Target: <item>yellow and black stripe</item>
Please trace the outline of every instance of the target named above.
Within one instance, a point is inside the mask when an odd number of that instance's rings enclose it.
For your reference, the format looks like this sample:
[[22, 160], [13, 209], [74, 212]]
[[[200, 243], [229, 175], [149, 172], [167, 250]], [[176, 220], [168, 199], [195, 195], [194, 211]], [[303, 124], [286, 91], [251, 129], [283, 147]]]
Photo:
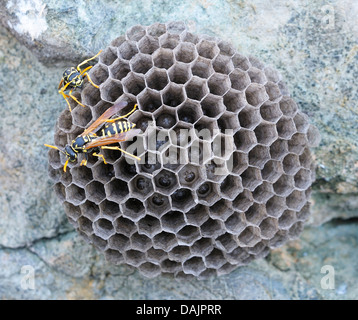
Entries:
[[129, 130], [133, 129], [136, 125], [135, 124], [128, 121], [115, 121], [117, 122], [110, 123], [105, 125], [105, 126], [101, 131], [103, 137], [106, 136], [110, 137], [114, 135], [129, 131]]
[[78, 152], [80, 149], [81, 151], [79, 152], [85, 152], [87, 151], [82, 151], [86, 149], [86, 144], [92, 141], [93, 139], [98, 138], [98, 136], [94, 134], [90, 134], [88, 135], [81, 136], [77, 137], [74, 141], [72, 141], [71, 145], [75, 152]]

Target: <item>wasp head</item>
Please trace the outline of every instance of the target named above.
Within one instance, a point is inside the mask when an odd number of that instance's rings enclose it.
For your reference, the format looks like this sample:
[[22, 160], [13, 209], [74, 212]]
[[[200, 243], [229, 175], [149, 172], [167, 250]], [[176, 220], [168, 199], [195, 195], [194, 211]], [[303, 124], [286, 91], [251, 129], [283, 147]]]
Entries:
[[63, 79], [68, 80], [69, 76], [72, 74], [76, 73], [78, 71], [73, 67], [71, 67], [67, 69], [63, 72]]
[[59, 149], [58, 147], [46, 144], [45, 145], [45, 146], [50, 148], [55, 149], [59, 151], [64, 154], [67, 158], [66, 162], [65, 163], [63, 169], [65, 173], [69, 161], [72, 162], [73, 162], [77, 159], [77, 155], [76, 153], [70, 145], [66, 145], [66, 146], [64, 149], [64, 150]]
[[72, 162], [76, 161], [77, 157], [77, 155], [74, 151], [72, 147], [70, 145], [66, 145], [65, 150], [64, 148], [64, 153], [70, 162]]
[[79, 71], [75, 68], [74, 67], [70, 67], [64, 71], [62, 79], [60, 83], [59, 88], [64, 84], [65, 88], [77, 88], [75, 87], [81, 88], [82, 86], [83, 81], [83, 77]]

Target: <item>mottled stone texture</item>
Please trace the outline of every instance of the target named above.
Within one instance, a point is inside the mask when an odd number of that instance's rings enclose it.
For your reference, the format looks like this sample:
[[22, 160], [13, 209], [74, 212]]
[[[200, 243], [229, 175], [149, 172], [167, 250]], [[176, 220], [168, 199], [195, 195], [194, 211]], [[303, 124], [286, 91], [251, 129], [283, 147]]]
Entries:
[[[357, 215], [357, 158], [357, 91], [354, 85], [357, 74], [357, 4], [353, 1], [293, 1], [277, 2], [273, 7], [271, 1], [244, 2], [162, 1], [108, 3], [103, 1], [87, 4], [67, 1], [1, 1], [1, 21], [3, 26], [0, 37], [0, 101], [2, 112], [0, 130], [2, 141], [0, 156], [1, 201], [2, 217], [0, 224], [1, 298], [173, 298], [330, 299], [358, 299], [355, 283], [357, 278], [357, 226], [354, 219]], [[51, 188], [47, 173], [47, 152], [42, 145], [52, 141], [56, 119], [67, 106], [56, 90], [64, 68], [77, 63], [108, 46], [110, 41], [135, 24], [146, 25], [182, 19], [192, 32], [218, 37], [232, 43], [234, 48], [246, 56], [252, 55], [280, 71], [293, 98], [321, 133], [321, 143], [314, 153], [318, 167], [316, 182], [313, 187], [312, 226], [304, 230], [301, 239], [275, 250], [265, 259], [260, 259], [227, 275], [203, 281], [193, 280], [181, 282], [163, 276], [148, 280], [126, 266], [112, 267], [88, 245], [84, 244], [66, 221], [66, 215]], [[21, 288], [21, 267], [31, 265], [35, 272], [35, 290]], [[324, 264], [335, 267], [335, 288], [330, 290], [322, 288], [321, 279], [325, 274], [320, 272]], [[34, 21], [38, 23], [39, 28], [34, 28]]]

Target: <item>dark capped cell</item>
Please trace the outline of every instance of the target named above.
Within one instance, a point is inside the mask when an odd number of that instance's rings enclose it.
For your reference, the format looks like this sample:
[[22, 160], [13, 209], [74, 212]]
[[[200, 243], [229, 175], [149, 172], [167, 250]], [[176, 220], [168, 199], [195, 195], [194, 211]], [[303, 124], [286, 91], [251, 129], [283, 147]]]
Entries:
[[157, 119], [157, 125], [162, 127], [165, 128], [171, 128], [175, 123], [176, 122], [174, 117], [172, 115], [164, 113], [165, 114], [160, 115]]
[[153, 164], [147, 163], [143, 164], [141, 168], [142, 168], [142, 170], [148, 173], [151, 173], [160, 168], [160, 163], [156, 162], [158, 163]]
[[180, 190], [176, 190], [173, 194], [173, 199], [177, 201], [182, 201], [186, 199], [189, 195], [189, 190], [185, 189], [178, 189]]
[[160, 140], [163, 138], [158, 136], [156, 143], [156, 150], [159, 150], [163, 145], [167, 143], [169, 139], [168, 136], [165, 136], [163, 140]]
[[156, 159], [156, 155], [154, 154], [150, 154], [146, 153], [144, 157], [145, 161], [146, 162], [140, 165], [142, 171], [149, 173], [151, 173], [160, 168], [160, 164]]
[[162, 96], [163, 96], [163, 103], [168, 106], [173, 107], [175, 107], [182, 103], [184, 100], [184, 96], [183, 89], [180, 87], [173, 85], [166, 89], [165, 90], [165, 91]]
[[137, 173], [135, 164], [130, 164], [126, 162], [125, 161], [124, 167], [124, 171], [129, 174], [132, 175], [136, 174]]
[[147, 164], [143, 164], [143, 168], [146, 170], [144, 171], [151, 172], [155, 171], [156, 167], [156, 166], [155, 164], [151, 164], [145, 163]]
[[160, 196], [160, 195], [156, 195], [152, 197], [152, 203], [157, 206], [160, 206], [164, 204], [164, 200], [163, 197]]
[[145, 190], [145, 189], [147, 186], [147, 182], [144, 178], [140, 177], [141, 178], [138, 178], [136, 182], [136, 186], [138, 190]]
[[161, 106], [161, 101], [160, 96], [158, 97], [153, 95], [145, 102], [144, 103], [143, 111], [144, 110], [148, 112], [153, 112]]
[[148, 117], [143, 117], [136, 121], [136, 127], [144, 132], [145, 132], [148, 126], [150, 121], [153, 121]]
[[199, 195], [204, 196], [210, 192], [211, 188], [209, 183], [205, 183], [201, 185], [198, 189], [198, 193]]
[[149, 112], [154, 112], [156, 109], [156, 105], [152, 103], [148, 103], [147, 105], [146, 103], [145, 110]]
[[172, 184], [172, 180], [170, 176], [165, 174], [166, 175], [161, 176], [158, 181], [159, 185], [163, 187], [168, 187]]
[[206, 169], [207, 175], [210, 179], [211, 178], [215, 175], [215, 171], [217, 166], [213, 163], [209, 163], [207, 164], [206, 165]]
[[194, 117], [192, 115], [188, 114], [184, 114], [181, 116], [181, 120], [188, 123], [193, 123], [194, 121]]
[[180, 100], [178, 100], [174, 98], [173, 98], [169, 100], [168, 100], [166, 104], [172, 107], [175, 107], [179, 105], [180, 104]]
[[196, 179], [196, 174], [192, 171], [186, 171], [184, 174], [184, 179], [186, 182], [190, 182], [194, 181], [195, 177]]
[[177, 182], [176, 179], [175, 175], [169, 171], [163, 170], [162, 172], [155, 176], [155, 183], [158, 188], [164, 193], [169, 193], [174, 190], [175, 187]]

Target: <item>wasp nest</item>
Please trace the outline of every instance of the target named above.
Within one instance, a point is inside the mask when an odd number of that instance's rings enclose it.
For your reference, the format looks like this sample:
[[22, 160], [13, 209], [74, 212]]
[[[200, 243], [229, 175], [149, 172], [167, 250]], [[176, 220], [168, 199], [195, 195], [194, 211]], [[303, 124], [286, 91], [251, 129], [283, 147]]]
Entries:
[[317, 143], [317, 131], [289, 96], [278, 72], [254, 58], [241, 55], [228, 43], [211, 37], [195, 35], [187, 31], [183, 23], [171, 23], [131, 27], [125, 35], [114, 40], [99, 56], [99, 62], [89, 71], [92, 81], [99, 85], [99, 90], [88, 83], [75, 95], [86, 107], [81, 107], [71, 100], [73, 113], [63, 110], [56, 125], [55, 143], [60, 149], [69, 143], [115, 102], [127, 100], [129, 111], [136, 102], [139, 109], [128, 118], [144, 132], [132, 141], [120, 142], [122, 149], [135, 151], [142, 161], [134, 161], [119, 151], [102, 150], [108, 164], [90, 154], [87, 166], [79, 166], [81, 158], [64, 173], [62, 169], [66, 160], [58, 150], [49, 150], [50, 175], [56, 180], [55, 191], [62, 202], [69, 220], [86, 239], [102, 251], [110, 262], [128, 264], [137, 268], [146, 276], [153, 277], [163, 273], [170, 273], [176, 276], [192, 275], [199, 277], [224, 274], [257, 258], [266, 256], [270, 250], [299, 235], [309, 215], [310, 187], [314, 178], [314, 168], [310, 148]]

